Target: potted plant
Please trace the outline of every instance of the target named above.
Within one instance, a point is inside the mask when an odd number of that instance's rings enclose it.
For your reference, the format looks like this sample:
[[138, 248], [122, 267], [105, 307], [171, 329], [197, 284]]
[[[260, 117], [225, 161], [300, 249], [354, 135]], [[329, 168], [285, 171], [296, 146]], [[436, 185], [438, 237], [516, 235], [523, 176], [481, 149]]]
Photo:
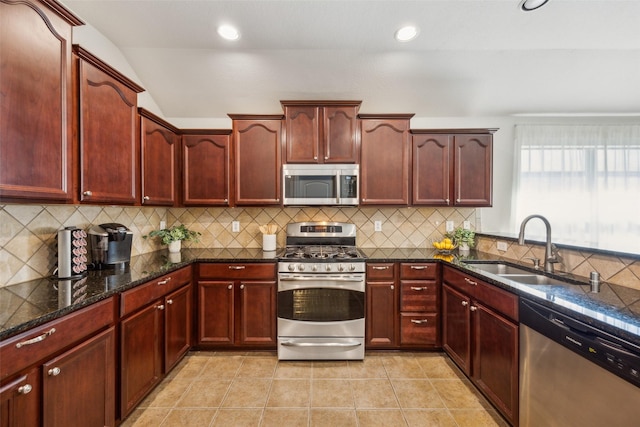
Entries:
[[142, 238], [157, 237], [161, 239], [161, 243], [169, 246], [169, 252], [175, 253], [180, 251], [181, 247], [181, 241], [185, 240], [190, 241], [198, 242], [201, 235], [201, 233], [187, 229], [183, 223], [178, 226], [175, 226], [159, 230], [155, 230], [144, 236]]
[[445, 235], [452, 239], [454, 243], [458, 246], [460, 251], [465, 252], [469, 251], [469, 249], [475, 246], [475, 233], [473, 230], [460, 227], [458, 227], [453, 231]]

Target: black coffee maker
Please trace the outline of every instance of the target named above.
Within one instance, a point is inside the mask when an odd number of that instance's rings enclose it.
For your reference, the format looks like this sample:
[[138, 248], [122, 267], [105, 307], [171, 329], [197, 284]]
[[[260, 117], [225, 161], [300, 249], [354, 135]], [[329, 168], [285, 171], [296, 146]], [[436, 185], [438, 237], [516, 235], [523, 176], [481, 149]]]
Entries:
[[123, 225], [116, 223], [106, 223], [91, 227], [88, 233], [94, 269], [126, 269], [130, 263], [133, 232]]

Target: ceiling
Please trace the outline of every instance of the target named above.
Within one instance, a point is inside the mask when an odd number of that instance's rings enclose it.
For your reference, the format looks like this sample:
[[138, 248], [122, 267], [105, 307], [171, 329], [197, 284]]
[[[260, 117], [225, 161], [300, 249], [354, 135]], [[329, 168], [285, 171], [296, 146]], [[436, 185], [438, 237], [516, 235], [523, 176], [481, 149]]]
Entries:
[[[280, 99], [362, 99], [361, 113], [415, 113], [417, 117], [475, 117], [548, 114], [640, 114], [640, 0], [551, 0], [543, 8], [527, 13], [518, 10], [518, 0], [389, 0], [385, 1], [345, 0], [172, 0], [61, 0], [64, 4], [118, 47], [166, 118], [219, 118], [231, 113], [264, 114], [281, 113]], [[414, 41], [402, 43], [393, 40], [394, 32], [405, 23], [419, 26], [420, 34]], [[216, 26], [227, 22], [238, 27], [242, 37], [234, 43], [217, 37]]]

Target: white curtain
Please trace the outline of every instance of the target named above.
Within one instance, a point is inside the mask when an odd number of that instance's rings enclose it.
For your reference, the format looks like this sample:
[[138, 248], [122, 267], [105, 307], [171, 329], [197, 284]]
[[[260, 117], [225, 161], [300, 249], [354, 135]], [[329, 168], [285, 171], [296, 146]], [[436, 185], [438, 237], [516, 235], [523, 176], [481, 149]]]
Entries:
[[[551, 222], [554, 241], [579, 246], [607, 249], [640, 254], [640, 125], [517, 125], [515, 129], [515, 154], [513, 211], [517, 225], [529, 214], [541, 214]], [[542, 221], [532, 220], [527, 226], [526, 238], [545, 237]]]

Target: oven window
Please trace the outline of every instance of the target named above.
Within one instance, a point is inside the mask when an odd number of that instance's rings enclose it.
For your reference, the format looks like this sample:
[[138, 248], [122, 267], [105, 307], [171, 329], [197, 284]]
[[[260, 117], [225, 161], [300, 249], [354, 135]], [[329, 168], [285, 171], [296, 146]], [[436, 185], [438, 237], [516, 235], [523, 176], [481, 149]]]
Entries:
[[283, 291], [278, 292], [278, 303], [277, 307], [278, 317], [293, 320], [320, 322], [353, 320], [364, 318], [364, 292], [340, 289], [312, 288]]
[[293, 176], [287, 177], [285, 184], [285, 198], [308, 198], [321, 199], [336, 198], [336, 181], [337, 177], [332, 175], [316, 176], [312, 175], [298, 176]]

